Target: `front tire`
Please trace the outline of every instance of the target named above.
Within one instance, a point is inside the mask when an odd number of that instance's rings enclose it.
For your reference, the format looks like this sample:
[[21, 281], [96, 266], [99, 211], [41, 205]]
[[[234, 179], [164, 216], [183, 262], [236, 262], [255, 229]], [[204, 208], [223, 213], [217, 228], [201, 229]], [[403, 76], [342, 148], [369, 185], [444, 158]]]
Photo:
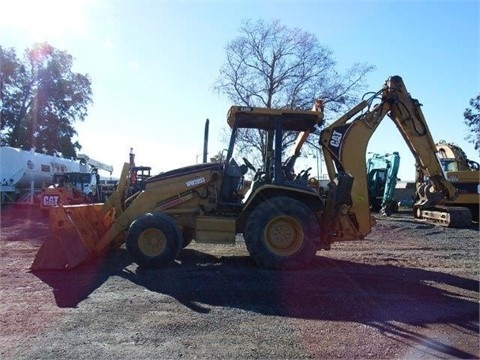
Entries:
[[171, 265], [175, 260], [179, 254], [182, 248], [183, 240], [182, 234], [175, 220], [169, 215], [162, 213], [147, 213], [138, 217], [130, 226], [127, 233], [125, 242], [127, 250], [134, 260], [138, 265], [147, 268], [162, 268]]
[[244, 233], [245, 242], [250, 255], [260, 266], [276, 269], [290, 269], [302, 267], [308, 265], [315, 256], [320, 240], [320, 226], [313, 212], [303, 203], [295, 199], [286, 197], [275, 197], [267, 200], [258, 205], [248, 217]]

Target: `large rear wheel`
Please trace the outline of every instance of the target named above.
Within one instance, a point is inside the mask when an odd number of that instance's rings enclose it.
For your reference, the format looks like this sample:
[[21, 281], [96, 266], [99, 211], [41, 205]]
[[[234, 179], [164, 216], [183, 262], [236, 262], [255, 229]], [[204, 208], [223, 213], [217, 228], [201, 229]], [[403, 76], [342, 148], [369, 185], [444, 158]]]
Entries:
[[320, 239], [320, 226], [313, 212], [303, 203], [295, 199], [286, 197], [276, 197], [263, 202], [254, 209], [248, 218], [244, 232], [245, 242], [250, 255], [259, 265], [269, 268], [280, 269], [291, 269], [306, 266], [315, 257]]
[[137, 218], [130, 226], [127, 233], [125, 242], [127, 250], [137, 264], [140, 266], [148, 268], [160, 268], [165, 267], [173, 263], [182, 248], [183, 240], [182, 234], [177, 224], [173, 218], [166, 214], [160, 213], [146, 213]]

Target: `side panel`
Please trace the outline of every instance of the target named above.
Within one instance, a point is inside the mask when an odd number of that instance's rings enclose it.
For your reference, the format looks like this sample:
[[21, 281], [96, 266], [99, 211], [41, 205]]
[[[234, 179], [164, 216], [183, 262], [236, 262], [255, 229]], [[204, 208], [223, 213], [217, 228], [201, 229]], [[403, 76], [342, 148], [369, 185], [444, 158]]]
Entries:
[[236, 222], [234, 218], [217, 217], [209, 216], [198, 216], [196, 219], [196, 226], [194, 240], [198, 243], [235, 244], [236, 226]]

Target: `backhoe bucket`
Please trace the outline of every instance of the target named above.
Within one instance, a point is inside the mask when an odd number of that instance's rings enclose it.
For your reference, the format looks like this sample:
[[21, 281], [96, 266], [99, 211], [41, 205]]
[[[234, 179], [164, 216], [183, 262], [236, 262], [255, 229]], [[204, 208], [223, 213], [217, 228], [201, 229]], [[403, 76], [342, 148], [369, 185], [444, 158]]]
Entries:
[[96, 256], [103, 249], [99, 247], [97, 243], [112, 225], [114, 209], [103, 215], [103, 204], [83, 204], [81, 205], [73, 205], [54, 207], [50, 209], [50, 230], [51, 234], [44, 242], [40, 248], [31, 266], [31, 270], [50, 270], [69, 269], [79, 265], [87, 260]]

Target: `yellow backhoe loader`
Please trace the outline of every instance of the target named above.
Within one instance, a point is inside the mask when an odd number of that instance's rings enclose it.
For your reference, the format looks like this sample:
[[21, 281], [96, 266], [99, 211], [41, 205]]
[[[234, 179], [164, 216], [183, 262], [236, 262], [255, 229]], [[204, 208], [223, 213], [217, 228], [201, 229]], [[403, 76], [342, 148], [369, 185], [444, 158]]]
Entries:
[[[320, 140], [330, 180], [326, 194], [311, 186], [309, 169], [297, 170], [294, 162], [309, 134], [323, 124], [322, 108], [312, 111], [300, 111], [232, 106], [228, 112], [227, 121], [231, 128], [231, 138], [225, 161], [221, 163], [203, 163], [166, 172], [146, 180], [142, 190], [126, 198], [124, 190], [127, 185], [129, 165], [125, 164], [117, 190], [104, 204], [60, 206], [53, 209], [50, 225], [52, 236], [43, 244], [32, 264], [32, 270], [72, 268], [112, 247], [124, 245], [133, 259], [140, 267], [161, 268], [173, 263], [182, 249], [194, 239], [197, 243], [234, 243], [237, 234], [242, 234], [250, 255], [260, 266], [277, 269], [287, 269], [305, 266], [314, 258], [318, 250], [329, 249], [333, 242], [362, 239], [369, 234], [375, 221], [371, 217], [366, 175], [366, 149], [368, 141], [386, 114], [394, 121], [420, 166], [432, 182], [423, 193], [431, 204], [445, 198], [454, 199], [458, 191], [445, 178], [436, 155], [436, 149], [418, 102], [409, 95], [400, 76], [393, 76], [388, 79], [380, 91], [369, 99], [362, 102], [320, 133]], [[245, 129], [257, 129], [266, 133], [266, 139], [260, 168], [255, 168], [245, 156], [239, 165], [237, 135]], [[297, 132], [298, 136], [293, 155], [289, 158], [283, 158], [282, 137], [285, 131]], [[254, 178], [247, 193], [241, 192], [244, 177], [251, 170]]]

